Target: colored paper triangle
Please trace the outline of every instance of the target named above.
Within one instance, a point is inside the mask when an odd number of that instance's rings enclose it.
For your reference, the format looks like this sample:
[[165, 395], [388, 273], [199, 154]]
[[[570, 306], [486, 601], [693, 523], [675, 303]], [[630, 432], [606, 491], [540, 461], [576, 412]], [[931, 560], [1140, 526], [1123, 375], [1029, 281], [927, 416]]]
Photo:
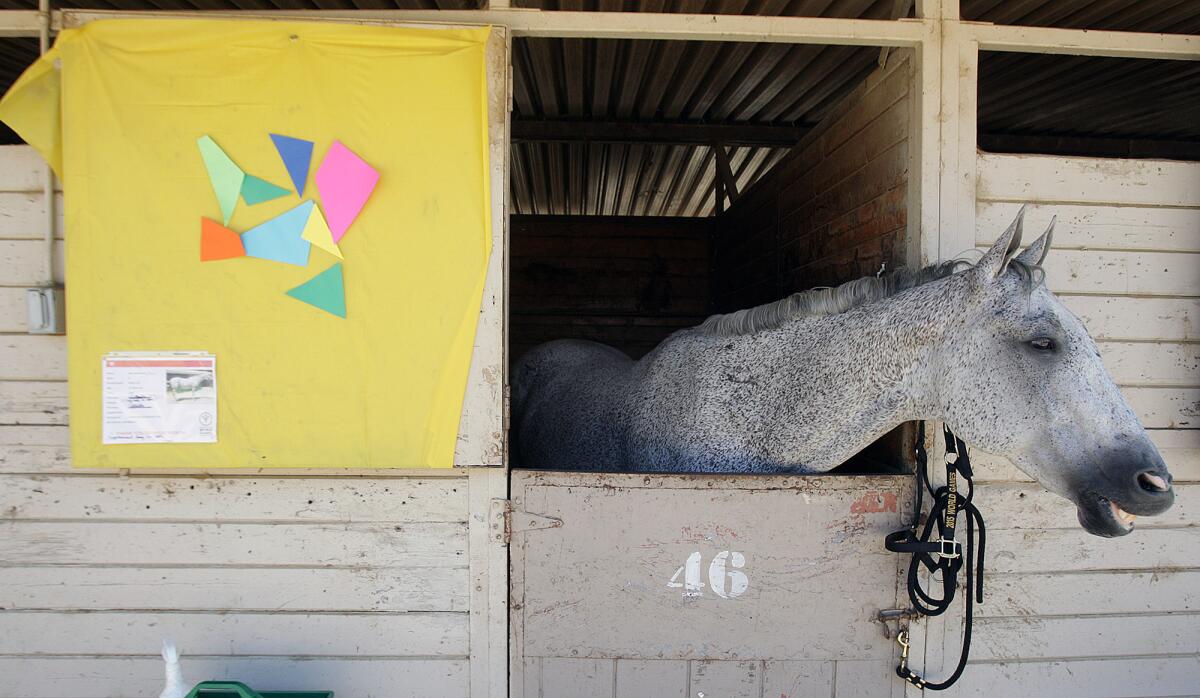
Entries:
[[275, 199], [290, 194], [289, 190], [280, 187], [255, 176], [247, 174], [241, 186], [241, 196], [247, 204], [254, 205]]
[[246, 254], [240, 235], [234, 231], [208, 218], [202, 218], [201, 227], [201, 262], [242, 257]]
[[269, 134], [282, 160], [295, 188], [297, 195], [302, 196], [304, 191], [310, 165], [313, 146], [313, 142], [276, 134]]
[[304, 228], [301, 237], [309, 242], [341, 259], [343, 256], [337, 244], [333, 241], [331, 232], [319, 207], [314, 207]]
[[210, 136], [204, 135], [198, 139], [198, 146], [220, 207], [222, 215], [222, 222], [227, 226], [234, 211], [245, 175], [232, 159], [217, 145]]
[[314, 202], [307, 200], [298, 206], [271, 219], [243, 233], [241, 237], [247, 256], [282, 262], [299, 266], [307, 266], [310, 248], [310, 243], [301, 237], [311, 212], [315, 207]]
[[340, 261], [301, 285], [286, 291], [287, 295], [325, 311], [342, 318], [346, 318], [346, 309], [342, 265]]
[[315, 179], [322, 205], [334, 242], [339, 242], [362, 209], [373, 191], [380, 177], [379, 173], [361, 158], [338, 141], [334, 141], [317, 170]]

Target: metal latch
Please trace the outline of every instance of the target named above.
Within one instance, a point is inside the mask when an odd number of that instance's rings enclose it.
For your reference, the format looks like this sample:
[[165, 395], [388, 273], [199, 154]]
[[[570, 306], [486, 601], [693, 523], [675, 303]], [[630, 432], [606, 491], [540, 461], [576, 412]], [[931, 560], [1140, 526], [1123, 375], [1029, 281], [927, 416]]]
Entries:
[[896, 621], [899, 629], [902, 620], [910, 620], [919, 616], [913, 608], [907, 609], [894, 609], [880, 610], [877, 614], [876, 620], [881, 624], [885, 639], [891, 639], [892, 635], [888, 623], [891, 621]]
[[562, 519], [540, 515], [514, 509], [511, 500], [503, 499], [492, 499], [491, 504], [491, 534], [494, 542], [499, 542], [505, 545], [510, 545], [513, 534], [542, 529], [558, 528], [563, 525]]

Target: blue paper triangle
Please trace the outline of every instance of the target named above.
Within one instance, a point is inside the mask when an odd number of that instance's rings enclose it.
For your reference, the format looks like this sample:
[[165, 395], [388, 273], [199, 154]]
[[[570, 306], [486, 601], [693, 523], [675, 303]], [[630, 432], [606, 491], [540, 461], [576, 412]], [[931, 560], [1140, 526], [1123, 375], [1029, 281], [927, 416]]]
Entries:
[[307, 266], [310, 249], [310, 243], [302, 238], [302, 233], [315, 204], [309, 199], [298, 206], [255, 227], [242, 234], [242, 240], [247, 256], [277, 261], [300, 266]]
[[303, 196], [305, 185], [309, 171], [314, 142], [275, 134], [269, 134], [281, 158], [294, 185], [298, 196]]
[[342, 318], [346, 318], [346, 310], [342, 266], [341, 262], [336, 264], [304, 283], [286, 292], [289, 296]]

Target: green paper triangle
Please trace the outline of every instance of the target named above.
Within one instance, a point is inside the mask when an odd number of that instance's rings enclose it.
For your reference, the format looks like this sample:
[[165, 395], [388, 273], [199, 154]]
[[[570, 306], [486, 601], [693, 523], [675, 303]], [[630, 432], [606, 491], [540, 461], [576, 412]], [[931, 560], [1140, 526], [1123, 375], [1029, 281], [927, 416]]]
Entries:
[[304, 283], [287, 291], [286, 294], [301, 301], [342, 318], [346, 318], [346, 311], [343, 274], [341, 262], [336, 264]]
[[268, 201], [287, 195], [290, 191], [247, 173], [241, 187], [241, 195], [247, 204], [254, 205]]
[[209, 135], [198, 138], [198, 145], [222, 213], [222, 222], [227, 226], [236, 206], [238, 195], [241, 190], [245, 174], [213, 140]]

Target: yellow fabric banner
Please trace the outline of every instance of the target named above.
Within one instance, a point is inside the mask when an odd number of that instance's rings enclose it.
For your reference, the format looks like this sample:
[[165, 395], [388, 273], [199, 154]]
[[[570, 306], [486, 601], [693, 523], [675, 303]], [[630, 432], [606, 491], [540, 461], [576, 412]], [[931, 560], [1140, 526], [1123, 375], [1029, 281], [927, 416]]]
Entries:
[[[0, 103], [0, 116], [50, 161], [63, 181], [67, 238], [67, 311], [71, 440], [74, 465], [85, 467], [451, 467], [491, 242], [485, 48], [489, 30], [430, 30], [315, 22], [163, 19], [102, 21], [62, 33], [51, 52], [29, 69]], [[289, 190], [289, 194], [252, 206], [240, 197], [227, 226], [240, 234], [311, 199], [332, 218], [314, 179], [335, 140], [379, 172], [378, 184], [338, 245], [344, 260], [313, 244], [305, 266], [248, 257], [200, 262], [201, 217], [221, 223], [222, 212], [197, 141], [206, 134], [246, 173]], [[207, 352], [216, 356], [217, 443], [102, 444], [102, 358], [111, 352]], [[344, 274], [345, 319], [285, 294], [341, 261]], [[304, 193], [300, 196], [269, 133], [314, 142]]]

